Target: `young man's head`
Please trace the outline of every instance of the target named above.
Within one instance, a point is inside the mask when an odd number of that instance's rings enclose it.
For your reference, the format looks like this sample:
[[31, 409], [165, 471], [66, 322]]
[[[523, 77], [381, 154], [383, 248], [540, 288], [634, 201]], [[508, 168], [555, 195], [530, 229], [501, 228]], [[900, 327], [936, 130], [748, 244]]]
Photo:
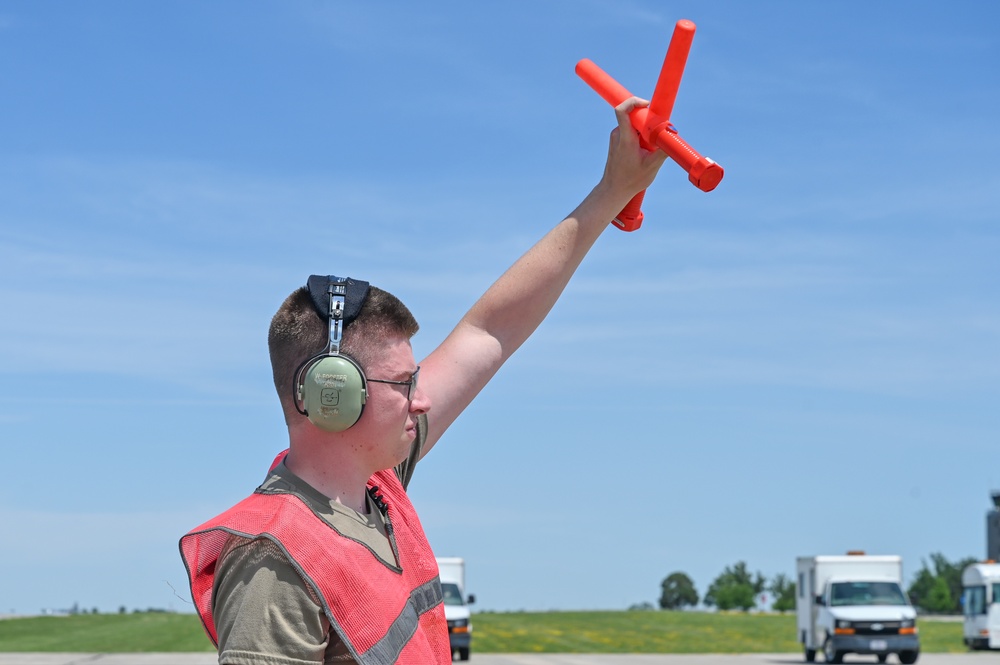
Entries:
[[[287, 424], [291, 424], [295, 418], [306, 418], [298, 412], [293, 397], [293, 386], [296, 371], [308, 360], [325, 350], [329, 341], [329, 320], [317, 311], [309, 291], [305, 286], [288, 296], [272, 319], [268, 340], [274, 383], [280, 399]], [[384, 351], [387, 340], [402, 337], [409, 340], [420, 328], [411, 312], [397, 297], [376, 287], [371, 286], [356, 318], [344, 328], [340, 352], [356, 361], [366, 373]]]

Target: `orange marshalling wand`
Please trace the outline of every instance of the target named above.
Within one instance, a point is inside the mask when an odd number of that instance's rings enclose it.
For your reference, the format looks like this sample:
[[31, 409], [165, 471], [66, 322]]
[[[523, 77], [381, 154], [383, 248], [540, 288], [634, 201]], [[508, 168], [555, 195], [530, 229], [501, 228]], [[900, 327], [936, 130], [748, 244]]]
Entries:
[[[634, 110], [630, 115], [631, 123], [640, 136], [641, 143], [646, 150], [661, 149], [689, 174], [689, 181], [704, 192], [712, 191], [723, 178], [723, 168], [712, 160], [699, 154], [679, 136], [670, 121], [670, 117], [696, 28], [691, 20], [679, 20], [676, 25], [661, 71], [648, 107]], [[575, 72], [593, 89], [612, 106], [618, 106], [632, 94], [589, 59], [582, 59], [576, 66]], [[644, 191], [636, 195], [614, 220], [614, 224], [625, 231], [634, 231], [640, 227], [643, 217], [641, 210]]]

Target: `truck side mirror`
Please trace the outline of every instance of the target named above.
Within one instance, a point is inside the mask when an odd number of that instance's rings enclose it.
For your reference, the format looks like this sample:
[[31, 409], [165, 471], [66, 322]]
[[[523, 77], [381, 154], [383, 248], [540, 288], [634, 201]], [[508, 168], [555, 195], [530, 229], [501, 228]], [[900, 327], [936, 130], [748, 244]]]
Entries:
[[817, 595], [815, 599], [816, 605], [820, 606], [824, 606], [825, 604], [824, 597], [821, 595]]
[[476, 602], [475, 595], [473, 594], [469, 594], [467, 600], [467, 604], [471, 605], [475, 603]]

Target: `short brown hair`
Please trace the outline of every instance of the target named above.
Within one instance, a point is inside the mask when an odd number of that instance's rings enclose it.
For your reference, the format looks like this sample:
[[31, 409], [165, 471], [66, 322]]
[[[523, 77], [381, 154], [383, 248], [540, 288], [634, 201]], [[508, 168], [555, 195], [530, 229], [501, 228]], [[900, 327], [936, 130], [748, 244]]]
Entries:
[[[296, 370], [306, 361], [322, 352], [329, 343], [328, 322], [316, 311], [307, 287], [301, 287], [288, 296], [272, 319], [268, 336], [268, 343], [274, 382], [287, 420], [297, 412], [293, 403], [293, 386]], [[418, 330], [419, 325], [410, 311], [397, 297], [377, 287], [371, 286], [357, 317], [345, 327], [340, 353], [352, 357], [364, 370], [374, 361], [384, 340], [393, 335], [402, 335], [410, 339]]]

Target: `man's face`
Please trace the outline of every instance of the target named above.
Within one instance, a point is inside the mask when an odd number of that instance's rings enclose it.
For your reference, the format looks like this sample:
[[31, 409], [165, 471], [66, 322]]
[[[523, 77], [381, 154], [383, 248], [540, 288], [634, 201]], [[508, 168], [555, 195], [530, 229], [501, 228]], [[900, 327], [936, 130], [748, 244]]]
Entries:
[[430, 400], [418, 384], [411, 392], [409, 386], [378, 382], [373, 380], [409, 382], [417, 368], [409, 340], [403, 336], [396, 336], [389, 339], [376, 355], [376, 360], [366, 367], [368, 398], [363, 415], [355, 427], [358, 431], [357, 444], [379, 470], [391, 468], [405, 459], [416, 436], [417, 417], [430, 409]]

